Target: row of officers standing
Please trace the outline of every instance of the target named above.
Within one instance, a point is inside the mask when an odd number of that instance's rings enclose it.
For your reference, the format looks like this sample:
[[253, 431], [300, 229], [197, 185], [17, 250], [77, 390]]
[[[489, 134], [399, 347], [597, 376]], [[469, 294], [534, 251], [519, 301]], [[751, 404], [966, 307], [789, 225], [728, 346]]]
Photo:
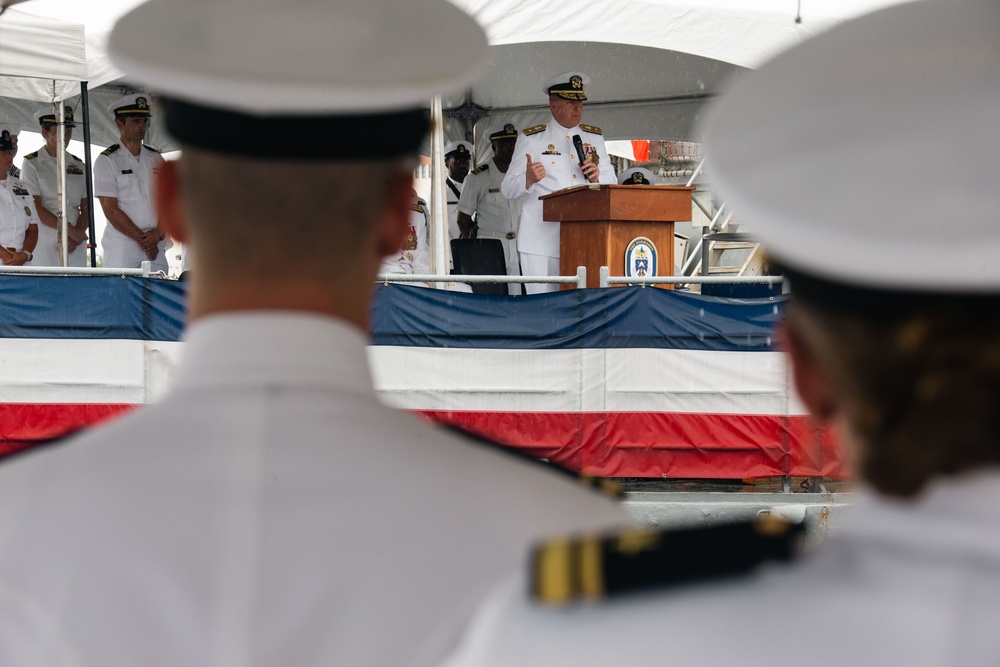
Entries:
[[[543, 86], [551, 112], [549, 122], [518, 130], [510, 123], [493, 125], [488, 131], [493, 157], [470, 173], [474, 149], [468, 142], [452, 142], [445, 147], [446, 185], [450, 239], [466, 238], [497, 239], [502, 243], [507, 275], [555, 276], [559, 274], [559, 223], [543, 221], [541, 196], [584, 183], [649, 183], [653, 175], [644, 169], [642, 178], [631, 178], [637, 169], [616, 177], [599, 127], [581, 123], [589, 76], [581, 72], [568, 72], [551, 77]], [[143, 143], [151, 117], [149, 97], [134, 93], [117, 99], [110, 107], [121, 138], [94, 160], [94, 191], [108, 222], [101, 240], [104, 267], [136, 268], [150, 260], [153, 270], [167, 272], [166, 250], [170, 242], [157, 226], [152, 191], [153, 171], [164, 161], [159, 152]], [[0, 121], [0, 258], [6, 265], [59, 266], [57, 169], [58, 131], [56, 114], [49, 105], [35, 114], [45, 146], [25, 156], [20, 172], [13, 164], [20, 127]], [[66, 153], [67, 266], [86, 267], [88, 228], [85, 165], [78, 157]], [[381, 274], [429, 274], [429, 206], [413, 193], [410, 229], [399, 252], [384, 258]], [[75, 124], [72, 108], [65, 107], [64, 143], [68, 146]], [[557, 284], [527, 284], [527, 293], [555, 291]], [[521, 294], [521, 285], [510, 283], [510, 294]]]
[[[494, 124], [487, 131], [493, 157], [470, 172], [473, 161], [473, 146], [465, 141], [450, 142], [444, 149], [449, 239], [498, 239], [502, 244], [507, 275], [559, 276], [559, 223], [543, 221], [541, 197], [562, 189], [590, 183], [651, 183], [654, 177], [648, 170], [630, 170], [617, 178], [605, 146], [601, 128], [581, 123], [589, 76], [581, 72], [565, 72], [549, 79], [543, 86], [543, 93], [548, 96], [551, 115], [548, 122], [519, 130], [511, 123]], [[414, 193], [410, 232], [399, 254], [387, 257], [380, 270], [387, 274], [429, 274], [429, 206]], [[558, 290], [558, 284], [536, 283], [523, 286], [529, 294]], [[521, 294], [522, 285], [510, 283], [510, 295]]]
[[[101, 240], [104, 267], [138, 268], [143, 261], [151, 261], [153, 271], [168, 271], [166, 252], [169, 241], [157, 225], [152, 189], [153, 171], [164, 161], [159, 152], [143, 143], [151, 116], [150, 98], [142, 94], [131, 94], [118, 99], [109, 107], [120, 135], [120, 141], [104, 150], [94, 163], [94, 192], [108, 222]], [[14, 166], [21, 126], [0, 121], [0, 259], [5, 265], [60, 266], [58, 227], [59, 198], [57, 186], [58, 120], [50, 105], [35, 114], [45, 146], [24, 156], [21, 169]], [[87, 267], [88, 227], [88, 200], [86, 194], [86, 166], [77, 156], [65, 153], [66, 175], [67, 267]], [[68, 105], [64, 111], [64, 147], [69, 145], [75, 125], [73, 111]]]

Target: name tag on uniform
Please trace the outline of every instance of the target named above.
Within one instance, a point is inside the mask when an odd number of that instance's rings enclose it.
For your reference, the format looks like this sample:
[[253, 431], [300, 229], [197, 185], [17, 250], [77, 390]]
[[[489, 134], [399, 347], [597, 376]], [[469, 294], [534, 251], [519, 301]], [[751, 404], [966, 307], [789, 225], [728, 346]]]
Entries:
[[497, 188], [491, 188], [487, 191], [490, 193], [499, 193], [501, 189]]
[[122, 170], [121, 173], [124, 174], [132, 174], [133, 172], [133, 170], [129, 169], [125, 170]]

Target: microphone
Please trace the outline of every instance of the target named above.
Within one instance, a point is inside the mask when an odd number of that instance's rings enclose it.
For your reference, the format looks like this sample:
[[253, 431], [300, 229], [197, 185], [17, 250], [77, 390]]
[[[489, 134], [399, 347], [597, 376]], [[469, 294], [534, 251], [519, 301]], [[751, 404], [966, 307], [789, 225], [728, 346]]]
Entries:
[[586, 161], [586, 157], [584, 152], [583, 143], [581, 138], [579, 134], [577, 134], [572, 137], [573, 144], [578, 156], [579, 164], [582, 168]]

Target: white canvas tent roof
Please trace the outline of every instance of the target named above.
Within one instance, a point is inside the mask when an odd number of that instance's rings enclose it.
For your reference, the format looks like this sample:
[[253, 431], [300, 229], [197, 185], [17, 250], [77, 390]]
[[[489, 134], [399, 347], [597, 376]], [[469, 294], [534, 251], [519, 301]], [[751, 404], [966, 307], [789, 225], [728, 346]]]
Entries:
[[[543, 81], [561, 71], [582, 70], [591, 76], [584, 121], [602, 127], [606, 139], [664, 139], [693, 140], [697, 118], [704, 102], [722, 90], [730, 79], [764, 62], [773, 55], [852, 16], [904, 0], [802, 0], [801, 22], [797, 22], [798, 0], [589, 0], [572, 4], [559, 0], [452, 0], [472, 14], [486, 27], [495, 58], [487, 74], [471, 90], [444, 98], [447, 137], [467, 139], [468, 113], [489, 112], [485, 125], [508, 121], [521, 128], [547, 120], [547, 99], [540, 89]], [[481, 163], [489, 148], [480, 138], [477, 142], [477, 163]]]
[[[0, 20], [0, 95], [25, 99], [44, 100], [59, 99], [79, 91], [78, 81], [86, 80], [86, 50], [83, 25], [52, 19], [41, 18], [15, 10], [6, 10]], [[53, 90], [50, 81], [54, 81], [59, 88], [58, 92]]]
[[[35, 130], [34, 112], [46, 103], [62, 101], [77, 109], [76, 118], [80, 121], [80, 82], [87, 81], [90, 94], [92, 143], [105, 146], [117, 141], [118, 134], [107, 108], [111, 101], [134, 89], [121, 81], [122, 73], [112, 65], [106, 54], [106, 36], [116, 19], [142, 0], [102, 0], [98, 3], [63, 0], [26, 0], [0, 14], [0, 119], [20, 124], [27, 130]], [[150, 128], [149, 142], [155, 146], [167, 146], [169, 142], [163, 130], [155, 124]]]
[[[468, 102], [491, 111], [490, 123], [502, 120], [524, 126], [544, 117], [545, 100], [539, 89], [542, 81], [557, 72], [580, 68], [594, 77], [587, 120], [604, 128], [608, 138], [691, 138], [691, 128], [703, 101], [744, 69], [754, 67], [769, 56], [843, 19], [902, 0], [757, 0], [581, 0], [571, 3], [560, 0], [451, 0], [476, 17], [487, 30], [494, 52], [494, 64], [485, 78], [470, 90], [446, 97], [443, 106], [454, 111]], [[17, 100], [52, 101], [60, 98], [76, 104], [80, 81], [87, 80], [91, 89], [93, 142], [105, 145], [116, 139], [105, 109], [109, 101], [131, 89], [107, 59], [103, 43], [115, 19], [142, 0], [26, 0], [0, 17], [0, 31], [13, 15], [35, 15], [35, 32], [15, 39], [12, 33], [0, 33], [0, 76], [17, 64], [17, 75], [35, 77], [13, 89], [0, 77], [0, 118], [29, 124], [35, 106]], [[453, 116], [446, 125], [447, 138], [465, 138], [466, 122]], [[172, 147], [155, 121], [150, 130], [151, 144], [167, 149]], [[795, 22], [798, 4], [802, 4], [802, 23]], [[58, 80], [54, 96], [52, 80]]]

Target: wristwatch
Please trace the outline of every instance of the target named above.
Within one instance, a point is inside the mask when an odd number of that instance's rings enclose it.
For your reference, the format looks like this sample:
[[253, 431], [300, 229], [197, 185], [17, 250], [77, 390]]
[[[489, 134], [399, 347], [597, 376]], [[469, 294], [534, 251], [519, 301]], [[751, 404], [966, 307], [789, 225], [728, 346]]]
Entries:
[[32, 252], [25, 250], [20, 251], [28, 256], [26, 262], [28, 262], [32, 261], [33, 257], [33, 256]]

